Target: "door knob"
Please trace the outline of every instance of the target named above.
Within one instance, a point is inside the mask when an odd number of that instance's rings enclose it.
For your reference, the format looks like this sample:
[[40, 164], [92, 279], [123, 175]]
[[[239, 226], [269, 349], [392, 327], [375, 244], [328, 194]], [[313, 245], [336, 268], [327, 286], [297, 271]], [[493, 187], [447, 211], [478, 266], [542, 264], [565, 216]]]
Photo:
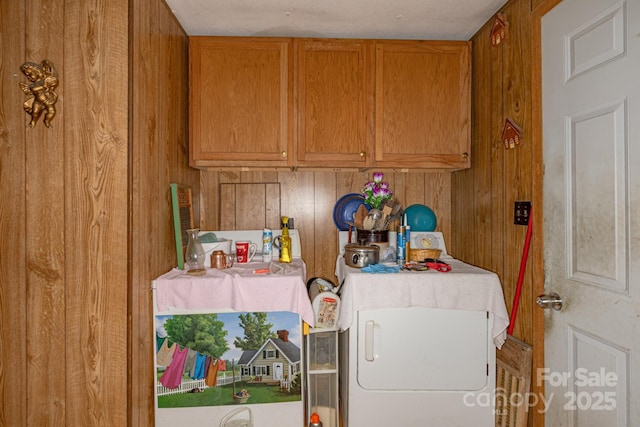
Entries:
[[552, 308], [553, 310], [560, 311], [563, 306], [563, 302], [561, 296], [553, 292], [549, 294], [545, 294], [541, 295], [536, 298], [536, 303], [539, 308], [545, 309]]

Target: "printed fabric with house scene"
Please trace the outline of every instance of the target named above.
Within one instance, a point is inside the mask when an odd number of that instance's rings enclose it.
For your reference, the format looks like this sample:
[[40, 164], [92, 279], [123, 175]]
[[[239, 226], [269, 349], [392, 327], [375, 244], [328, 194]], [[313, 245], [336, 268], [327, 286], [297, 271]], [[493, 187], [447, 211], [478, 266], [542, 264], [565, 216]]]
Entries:
[[289, 312], [236, 312], [232, 313], [161, 315], [155, 316], [156, 328], [156, 367], [157, 407], [164, 408], [228, 405], [240, 403], [249, 404], [296, 401], [302, 400], [301, 385], [301, 320], [298, 314]]

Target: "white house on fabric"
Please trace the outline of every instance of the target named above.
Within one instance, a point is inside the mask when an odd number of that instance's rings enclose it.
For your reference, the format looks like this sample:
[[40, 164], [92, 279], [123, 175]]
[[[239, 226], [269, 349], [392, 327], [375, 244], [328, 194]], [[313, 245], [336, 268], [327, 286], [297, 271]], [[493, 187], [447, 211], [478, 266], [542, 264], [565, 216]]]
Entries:
[[288, 340], [288, 331], [284, 330], [277, 330], [278, 338], [270, 338], [257, 350], [244, 350], [237, 364], [241, 369], [243, 380], [251, 382], [258, 382], [275, 383], [279, 384], [283, 381], [288, 383], [300, 370], [301, 358], [300, 348]]

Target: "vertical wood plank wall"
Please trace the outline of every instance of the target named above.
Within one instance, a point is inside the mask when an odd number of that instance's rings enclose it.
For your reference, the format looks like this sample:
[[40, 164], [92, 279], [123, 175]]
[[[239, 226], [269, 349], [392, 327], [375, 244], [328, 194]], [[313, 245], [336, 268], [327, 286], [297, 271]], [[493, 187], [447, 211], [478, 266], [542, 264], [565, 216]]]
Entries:
[[[130, 166], [132, 199], [130, 226], [130, 311], [131, 315], [129, 357], [129, 399], [131, 403], [129, 426], [153, 426], [154, 392], [153, 337], [155, 332], [152, 310], [151, 280], [166, 272], [176, 265], [176, 261], [169, 184], [175, 182], [191, 186], [195, 194], [200, 194], [199, 171], [188, 166], [188, 38], [166, 4], [157, 0], [131, 1], [131, 94], [129, 105], [131, 129], [131, 151]], [[199, 199], [195, 198], [195, 209], [199, 210]]]
[[[106, 420], [127, 420], [126, 395], [120, 395], [127, 387], [127, 376], [114, 375], [128, 360], [127, 336], [118, 328], [127, 324], [127, 254], [128, 184], [128, 78], [128, 35], [112, 24], [127, 22], [127, 1], [118, 0], [105, 4], [90, 2], [67, 2], [58, 4], [64, 7], [62, 33], [55, 39], [62, 44], [68, 39], [78, 41], [77, 50], [65, 50], [64, 99], [64, 190], [65, 216], [64, 237], [65, 263], [65, 342], [65, 369], [60, 372], [65, 382], [64, 399], [67, 425], [91, 425]], [[55, 336], [56, 330], [50, 330], [50, 335]]]
[[[127, 0], [117, 0], [104, 5], [78, 1], [34, 1], [2, 2], [2, 87], [2, 169], [10, 172], [2, 181], [3, 262], [1, 287], [2, 351], [2, 409], [0, 419], [1, 425], [89, 425], [127, 419], [127, 270], [128, 82], [127, 78], [128, 34], [113, 23], [126, 23], [129, 18]], [[27, 117], [21, 107], [26, 97], [18, 89], [18, 81], [25, 81], [18, 68], [26, 61], [38, 63], [45, 59], [51, 60], [59, 74], [57, 113], [51, 128], [45, 128], [41, 120], [33, 129], [26, 127]]]
[[[490, 43], [491, 22], [487, 23], [473, 38], [473, 49], [472, 94], [473, 98], [472, 167], [468, 170], [454, 173], [452, 191], [454, 218], [453, 246], [457, 257], [498, 273], [503, 283], [507, 306], [510, 311], [519, 270], [526, 231], [526, 226], [514, 225], [513, 210], [514, 202], [518, 200], [532, 200], [533, 193], [532, 172], [532, 147], [540, 142], [531, 140], [531, 103], [529, 2], [525, 0], [516, 0], [509, 3], [503, 10], [509, 22], [509, 37], [497, 47], [492, 47]], [[531, 308], [531, 269], [528, 268], [514, 334], [525, 341], [531, 342], [530, 312]], [[511, 118], [524, 129], [524, 142], [514, 149], [505, 149], [501, 138], [504, 122], [507, 117]], [[473, 212], [472, 216], [460, 212]]]
[[[13, 420], [27, 420], [27, 291], [26, 196], [26, 137], [25, 126], [27, 121], [22, 108], [25, 97], [18, 87], [20, 65], [24, 62], [26, 19], [26, 6], [23, 1], [15, 4], [4, 1], [0, 3], [0, 101], [2, 105], [0, 112], [0, 234], [1, 238], [0, 273], [0, 408], [0, 426], [12, 425]], [[64, 341], [64, 330], [58, 338]], [[61, 322], [59, 317], [54, 321]]]
[[[169, 189], [170, 182], [182, 182], [199, 191], [199, 172], [188, 167], [188, 72], [187, 36], [163, 1], [16, 0], [0, 2], [0, 183], [0, 228], [1, 234], [0, 287], [0, 426], [48, 425], [52, 426], [153, 425], [153, 334], [150, 281], [175, 265]], [[26, 127], [28, 118], [21, 106], [26, 98], [17, 83], [26, 80], [18, 68], [26, 61], [37, 62], [50, 58], [59, 73], [57, 115], [50, 130], [40, 122], [34, 129]]]
[[[262, 182], [278, 182], [280, 186], [280, 214], [294, 218], [295, 228], [300, 232], [302, 247], [302, 255], [307, 265], [307, 277], [324, 277], [333, 281], [337, 280], [334, 275], [336, 258], [338, 254], [338, 232], [333, 220], [333, 209], [336, 202], [343, 194], [359, 192], [363, 185], [373, 177], [373, 172], [225, 172], [202, 171], [201, 176], [201, 195], [200, 228], [206, 230], [226, 229], [227, 225], [220, 222], [221, 212], [226, 207], [221, 205], [220, 184]], [[436, 173], [386, 173], [384, 179], [388, 182], [396, 198], [406, 207], [415, 203], [425, 204], [433, 209], [438, 219], [437, 231], [443, 231], [446, 241], [451, 235], [451, 201], [450, 197], [451, 175]], [[236, 211], [236, 223], [251, 223], [253, 215], [251, 211]], [[265, 225], [272, 228], [279, 228], [279, 222]]]
[[[543, 289], [542, 230], [542, 204], [540, 165], [542, 161], [540, 133], [534, 130], [533, 93], [539, 86], [532, 71], [534, 65], [533, 46], [538, 41], [534, 39], [531, 0], [510, 0], [502, 9], [509, 23], [509, 37], [498, 46], [492, 48], [490, 40], [491, 19], [472, 38], [472, 169], [455, 173], [452, 178], [452, 249], [454, 256], [498, 273], [502, 281], [507, 307], [511, 314], [527, 227], [514, 224], [514, 202], [524, 200], [533, 201], [533, 236], [523, 283], [523, 287], [513, 335], [534, 346], [534, 358], [533, 373], [543, 365], [543, 335], [541, 313], [535, 306], [535, 296]], [[502, 130], [506, 118], [511, 118], [524, 129], [523, 143], [514, 149], [505, 149], [502, 143]], [[534, 409], [529, 412], [530, 425], [544, 425], [544, 415]], [[540, 394], [543, 390], [533, 376], [532, 392]]]

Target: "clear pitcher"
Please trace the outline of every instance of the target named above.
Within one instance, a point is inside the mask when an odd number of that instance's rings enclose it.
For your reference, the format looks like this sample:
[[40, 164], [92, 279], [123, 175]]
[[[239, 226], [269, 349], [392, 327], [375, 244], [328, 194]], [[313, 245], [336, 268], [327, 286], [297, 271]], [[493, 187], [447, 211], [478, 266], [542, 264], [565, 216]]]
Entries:
[[188, 270], [199, 270], [204, 269], [205, 259], [205, 252], [198, 236], [199, 234], [199, 228], [186, 230], [188, 241], [185, 253], [185, 262]]

